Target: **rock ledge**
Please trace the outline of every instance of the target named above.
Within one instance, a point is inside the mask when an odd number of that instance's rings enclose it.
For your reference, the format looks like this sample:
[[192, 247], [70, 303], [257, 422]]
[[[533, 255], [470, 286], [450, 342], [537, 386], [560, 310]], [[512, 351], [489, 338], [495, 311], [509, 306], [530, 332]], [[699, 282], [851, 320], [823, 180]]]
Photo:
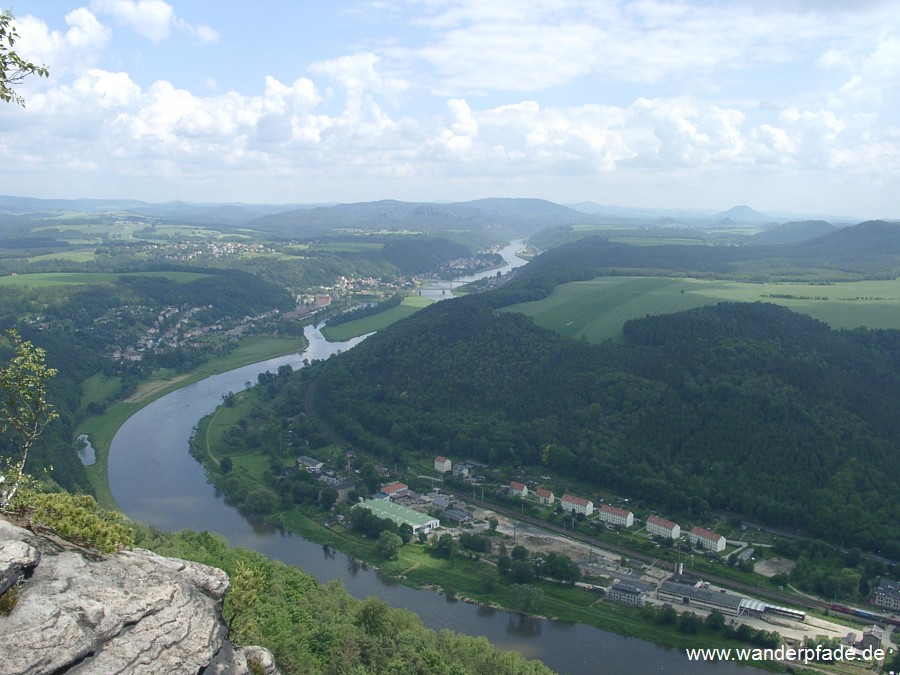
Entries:
[[222, 601], [230, 583], [224, 571], [192, 562], [167, 558], [139, 549], [102, 557], [58, 538], [35, 534], [0, 518], [0, 593], [18, 583], [16, 604], [8, 616], [0, 615], [0, 664], [5, 675], [52, 673], [126, 673], [130, 674], [186, 673], [240, 675], [252, 673], [248, 661], [254, 662], [268, 675], [278, 675], [272, 654], [260, 647], [239, 647], [227, 641], [227, 629], [222, 614]]

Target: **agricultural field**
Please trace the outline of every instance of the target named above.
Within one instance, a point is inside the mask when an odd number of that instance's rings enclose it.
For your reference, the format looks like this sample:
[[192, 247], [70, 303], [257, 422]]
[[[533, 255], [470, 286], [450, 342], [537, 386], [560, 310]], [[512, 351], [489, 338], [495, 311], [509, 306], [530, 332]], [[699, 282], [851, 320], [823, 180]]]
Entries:
[[400, 305], [377, 314], [331, 327], [326, 326], [321, 331], [328, 341], [345, 341], [363, 335], [378, 331], [399, 320], [407, 317], [433, 302], [431, 299], [421, 296], [410, 296], [405, 298]]
[[349, 252], [354, 253], [379, 251], [383, 249], [384, 244], [379, 242], [358, 242], [342, 241], [340, 242], [332, 242], [320, 244], [316, 244], [313, 248], [317, 251], [321, 251], [334, 253]]
[[13, 275], [0, 277], [0, 286], [11, 286], [16, 285], [31, 288], [41, 288], [60, 285], [88, 285], [112, 283], [118, 280], [122, 276], [150, 276], [163, 277], [180, 282], [188, 282], [208, 276], [208, 274], [187, 272], [164, 271], [156, 272], [137, 272], [124, 274], [112, 273], [42, 273]]
[[900, 280], [883, 280], [814, 284], [790, 283], [752, 283], [684, 278], [640, 277], [603, 277], [584, 282], [575, 282], [559, 286], [550, 296], [542, 300], [507, 307], [503, 311], [520, 312], [532, 317], [538, 325], [555, 330], [561, 334], [597, 343], [620, 336], [625, 321], [651, 315], [671, 313], [721, 302], [770, 302], [823, 321], [835, 329], [860, 327], [900, 329]]

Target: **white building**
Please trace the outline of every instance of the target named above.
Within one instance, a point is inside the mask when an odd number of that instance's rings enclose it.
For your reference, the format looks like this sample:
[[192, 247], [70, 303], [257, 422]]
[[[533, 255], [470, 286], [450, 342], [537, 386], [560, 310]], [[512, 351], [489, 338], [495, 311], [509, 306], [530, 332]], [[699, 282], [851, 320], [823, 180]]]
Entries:
[[632, 606], [643, 607], [646, 603], [647, 598], [645, 593], [636, 587], [629, 584], [619, 582], [614, 584], [607, 590], [606, 597], [611, 601]]
[[680, 526], [672, 521], [667, 520], [655, 515], [650, 515], [647, 520], [647, 530], [651, 535], [674, 539], [678, 539], [681, 535]]
[[584, 514], [586, 516], [590, 516], [594, 510], [594, 506], [591, 501], [576, 496], [568, 495], [564, 495], [560, 501], [561, 506], [564, 511]]
[[522, 483], [513, 481], [509, 485], [509, 490], [510, 494], [523, 498], [528, 497], [528, 489], [526, 485]]
[[889, 580], [883, 580], [875, 590], [873, 604], [895, 611], [900, 610], [900, 582]]
[[548, 490], [544, 488], [538, 488], [535, 493], [537, 497], [540, 502], [548, 505], [552, 505], [555, 501], [555, 497], [552, 491]]
[[724, 537], [711, 531], [695, 525], [687, 535], [692, 546], [699, 546], [715, 552], [723, 552], [726, 546], [726, 541]]
[[434, 459], [434, 470], [441, 473], [446, 473], [451, 471], [452, 467], [452, 463], [450, 459], [439, 456]]
[[632, 512], [628, 511], [604, 504], [600, 509], [600, 520], [609, 524], [627, 527], [631, 527], [634, 522], [634, 516]]

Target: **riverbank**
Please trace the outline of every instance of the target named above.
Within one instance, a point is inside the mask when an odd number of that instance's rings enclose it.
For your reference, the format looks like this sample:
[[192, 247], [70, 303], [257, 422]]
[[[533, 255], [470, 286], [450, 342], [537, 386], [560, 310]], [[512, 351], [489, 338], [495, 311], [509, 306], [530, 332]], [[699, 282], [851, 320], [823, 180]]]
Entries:
[[305, 350], [309, 344], [305, 337], [254, 336], [242, 339], [234, 350], [223, 356], [212, 359], [192, 373], [170, 377], [159, 376], [150, 378], [139, 386], [135, 394], [110, 406], [103, 414], [87, 418], [79, 426], [76, 433], [88, 436], [95, 451], [96, 463], [84, 468], [96, 499], [104, 509], [120, 511], [111, 491], [108, 478], [108, 466], [109, 450], [114, 436], [125, 421], [143, 407], [173, 391], [216, 374], [222, 373], [244, 366], [288, 354]]
[[[346, 505], [326, 514], [311, 504], [268, 514], [264, 519], [281, 530], [322, 546], [324, 550], [344, 552], [351, 560], [376, 569], [383, 578], [412, 588], [433, 590], [444, 595], [448, 602], [466, 601], [478, 605], [486, 611], [523, 611], [515, 602], [516, 587], [509, 578], [497, 574], [496, 567], [487, 557], [463, 552], [447, 557], [435, 556], [430, 545], [412, 541], [401, 547], [396, 561], [379, 558], [376, 541], [348, 530], [349, 516]], [[673, 614], [654, 607], [634, 608], [608, 602], [599, 594], [578, 587], [545, 580], [534, 580], [528, 585], [540, 590], [543, 598], [539, 606], [528, 610], [533, 617], [582, 625], [680, 650], [687, 647], [736, 648], [747, 644], [722, 634], [721, 630], [696, 621], [689, 634]], [[208, 470], [215, 472], [226, 455], [217, 455], [218, 441], [240, 416], [240, 409], [254, 405], [255, 392], [250, 392], [231, 408], [221, 408], [198, 423], [192, 443], [193, 456], [203, 458]], [[215, 480], [216, 485], [228, 496], [229, 487], [236, 487], [235, 479], [239, 477], [247, 493], [257, 489], [272, 489], [265, 477], [271, 468], [266, 453], [230, 455], [233, 465], [227, 481]], [[512, 548], [514, 544], [510, 537], [500, 534], [490, 536], [495, 551], [502, 545]], [[774, 664], [752, 664], [775, 670], [781, 670]]]

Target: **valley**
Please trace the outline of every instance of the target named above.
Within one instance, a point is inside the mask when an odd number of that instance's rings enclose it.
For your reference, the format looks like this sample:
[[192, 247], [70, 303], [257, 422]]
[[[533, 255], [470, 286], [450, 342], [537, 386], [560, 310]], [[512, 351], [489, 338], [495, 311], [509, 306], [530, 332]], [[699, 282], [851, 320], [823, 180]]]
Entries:
[[[161, 494], [141, 482], [109, 492], [112, 436], [137, 410], [210, 374], [291, 352], [290, 360], [234, 374], [229, 388], [206, 397], [216, 416], [199, 426], [210, 479], [238, 510], [377, 566], [387, 577], [487, 604], [590, 625], [672, 646], [734, 646], [770, 640], [779, 622], [721, 628], [672, 615], [652, 598], [645, 609], [620, 607], [591, 592], [537, 577], [502, 560], [513, 550], [535, 571], [550, 554], [579, 562], [582, 583], [609, 593], [638, 569], [670, 573], [682, 560], [698, 578], [814, 612], [805, 640], [839, 639], [845, 623], [828, 629], [828, 602], [806, 603], [808, 594], [865, 607], [872, 590], [892, 574], [897, 537], [889, 525], [879, 537], [870, 525], [832, 538], [829, 523], [853, 508], [870, 508], [879, 522], [891, 523], [890, 478], [861, 468], [890, 460], [892, 395], [898, 259], [890, 225], [863, 225], [858, 240], [872, 239], [873, 256], [847, 246], [848, 227], [825, 235], [841, 239], [833, 248], [817, 241], [773, 247], [722, 246], [723, 231], [701, 247], [644, 232], [601, 239], [588, 227], [587, 238], [553, 248], [513, 273], [499, 275], [486, 252], [480, 284], [443, 284], [433, 281], [453, 269], [470, 272], [482, 234], [364, 231], [277, 242], [240, 228], [241, 246], [233, 246], [197, 224], [146, 247], [153, 230], [133, 231], [111, 258], [40, 255], [0, 261], [10, 275], [0, 278], [7, 321], [48, 346], [50, 358], [73, 352], [61, 374], [83, 394], [61, 398], [73, 411], [36, 461], [65, 466], [66, 481], [145, 522], [153, 522]], [[347, 526], [350, 510], [333, 488], [296, 472], [296, 457], [311, 455], [324, 462], [335, 485], [344, 480], [356, 500], [395, 480], [426, 497], [437, 478], [429, 463], [439, 454], [484, 466], [477, 478], [455, 477], [446, 486], [482, 524], [470, 530], [447, 523], [426, 542], [401, 545], [396, 561], [383, 558], [377, 542]], [[509, 495], [513, 483], [625, 506], [644, 520], [654, 513], [724, 533], [730, 543], [721, 559], [706, 556], [686, 542], [663, 543], [648, 536]], [[366, 316], [322, 329], [333, 340], [377, 334], [340, 357], [323, 359], [303, 341], [311, 325], [358, 307]], [[174, 502], [188, 505], [207, 477], [175, 439], [154, 441], [147, 458], [197, 482]], [[800, 540], [762, 535], [741, 545], [740, 528], [753, 521], [775, 526], [798, 524]], [[79, 468], [72, 443], [58, 442], [86, 432], [97, 451], [97, 465]], [[156, 524], [165, 530], [212, 527], [183, 507]], [[803, 488], [794, 463], [813, 446], [819, 454]], [[247, 531], [242, 518], [217, 516], [215, 528], [228, 537]], [[665, 447], [670, 465], [659, 481], [656, 453]], [[168, 344], [154, 337], [174, 328], [186, 335]], [[753, 465], [760, 459], [780, 467], [778, 478]], [[135, 510], [122, 504], [142, 493], [147, 504]], [[797, 493], [776, 506], [772, 489]], [[525, 533], [525, 517], [536, 527], [561, 534]], [[593, 569], [592, 559], [605, 549], [609, 564]], [[861, 382], [878, 380], [878, 402]], [[793, 462], [772, 458], [786, 447], [794, 454]], [[756, 560], [737, 560], [744, 548], [756, 550]], [[145, 467], [127, 473], [147, 478], [157, 468]], [[488, 555], [463, 547], [483, 544], [486, 536]], [[161, 448], [181, 453], [163, 461]]]

